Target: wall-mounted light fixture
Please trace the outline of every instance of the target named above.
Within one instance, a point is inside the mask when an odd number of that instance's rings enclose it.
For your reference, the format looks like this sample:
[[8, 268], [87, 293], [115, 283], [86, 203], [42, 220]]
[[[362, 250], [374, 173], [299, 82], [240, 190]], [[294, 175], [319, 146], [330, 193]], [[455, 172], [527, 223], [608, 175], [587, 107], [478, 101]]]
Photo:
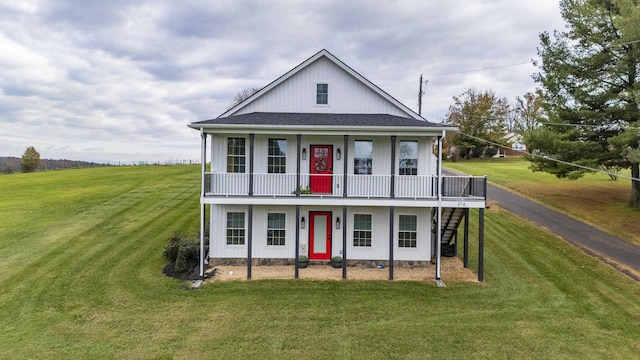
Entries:
[[340, 229], [341, 224], [340, 217], [337, 217], [336, 220], [336, 229]]
[[306, 148], [303, 148], [302, 151], [302, 160], [306, 160], [307, 155], [307, 151]]
[[305, 217], [303, 217], [302, 216], [300, 225], [302, 229], [305, 229], [306, 221], [305, 222]]
[[336, 151], [336, 159], [339, 160], [341, 159], [341, 150], [339, 147]]

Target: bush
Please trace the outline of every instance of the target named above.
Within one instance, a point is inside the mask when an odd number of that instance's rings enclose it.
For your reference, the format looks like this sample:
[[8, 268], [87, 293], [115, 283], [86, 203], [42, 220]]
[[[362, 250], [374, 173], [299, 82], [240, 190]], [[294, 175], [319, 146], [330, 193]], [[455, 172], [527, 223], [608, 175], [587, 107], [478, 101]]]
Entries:
[[178, 272], [183, 272], [187, 270], [187, 257], [186, 255], [187, 251], [185, 246], [179, 246], [179, 248], [176, 259], [175, 260], [175, 270]]
[[[196, 238], [183, 237], [181, 234], [177, 233], [170, 239], [168, 246], [163, 251], [163, 255], [171, 263], [168, 265], [173, 265], [175, 272], [180, 273], [190, 272], [194, 267], [198, 265], [200, 256], [200, 240]], [[208, 246], [205, 246], [205, 254], [208, 253]]]

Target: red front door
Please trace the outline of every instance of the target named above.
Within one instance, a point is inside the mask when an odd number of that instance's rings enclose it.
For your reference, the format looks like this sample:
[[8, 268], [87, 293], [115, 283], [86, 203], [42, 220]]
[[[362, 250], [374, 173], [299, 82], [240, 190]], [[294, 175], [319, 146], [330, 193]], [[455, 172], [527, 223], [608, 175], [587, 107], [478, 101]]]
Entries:
[[310, 186], [312, 193], [327, 194], [332, 193], [333, 167], [332, 159], [333, 145], [313, 145], [309, 147], [311, 151], [310, 172], [311, 176], [310, 181]]
[[332, 212], [310, 212], [309, 215], [310, 219], [309, 240], [309, 258], [312, 260], [330, 260], [331, 254], [331, 236]]

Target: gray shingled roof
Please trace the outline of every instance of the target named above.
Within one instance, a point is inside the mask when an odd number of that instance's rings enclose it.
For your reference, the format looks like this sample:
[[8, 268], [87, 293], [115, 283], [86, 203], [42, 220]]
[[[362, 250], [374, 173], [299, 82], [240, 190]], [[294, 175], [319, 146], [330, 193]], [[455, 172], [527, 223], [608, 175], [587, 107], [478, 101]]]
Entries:
[[443, 127], [443, 125], [415, 119], [385, 114], [342, 114], [320, 113], [273, 113], [255, 112], [253, 113], [223, 117], [202, 121], [192, 123], [192, 126], [197, 125], [275, 125], [292, 126], [296, 125], [309, 126], [352, 126], [375, 127]]

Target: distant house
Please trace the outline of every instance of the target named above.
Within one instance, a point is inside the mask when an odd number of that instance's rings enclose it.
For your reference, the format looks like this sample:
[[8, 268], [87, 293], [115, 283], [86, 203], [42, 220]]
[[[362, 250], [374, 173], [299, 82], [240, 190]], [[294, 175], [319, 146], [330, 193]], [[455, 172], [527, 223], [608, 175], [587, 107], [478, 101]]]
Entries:
[[201, 202], [202, 240], [204, 245], [206, 222], [210, 222], [208, 254], [201, 254], [213, 264], [245, 264], [250, 279], [252, 266], [259, 264], [294, 264], [297, 278], [299, 256], [308, 256], [312, 264], [325, 262], [336, 256], [343, 257], [343, 277], [347, 277], [347, 266], [355, 264], [384, 264], [392, 280], [394, 266], [435, 264], [436, 279], [440, 280], [440, 258], [454, 238], [458, 225], [471, 208], [485, 209], [486, 177], [442, 176], [441, 142], [446, 132], [453, 128], [429, 122], [372, 83], [326, 50], [321, 50], [250, 97], [214, 119], [194, 122], [188, 126], [201, 132], [202, 171]]
[[526, 145], [524, 143], [522, 134], [511, 132], [504, 136], [504, 138], [511, 147], [510, 151], [508, 148], [505, 152], [506, 155], [511, 156], [519, 156], [523, 155], [523, 153], [527, 151]]

